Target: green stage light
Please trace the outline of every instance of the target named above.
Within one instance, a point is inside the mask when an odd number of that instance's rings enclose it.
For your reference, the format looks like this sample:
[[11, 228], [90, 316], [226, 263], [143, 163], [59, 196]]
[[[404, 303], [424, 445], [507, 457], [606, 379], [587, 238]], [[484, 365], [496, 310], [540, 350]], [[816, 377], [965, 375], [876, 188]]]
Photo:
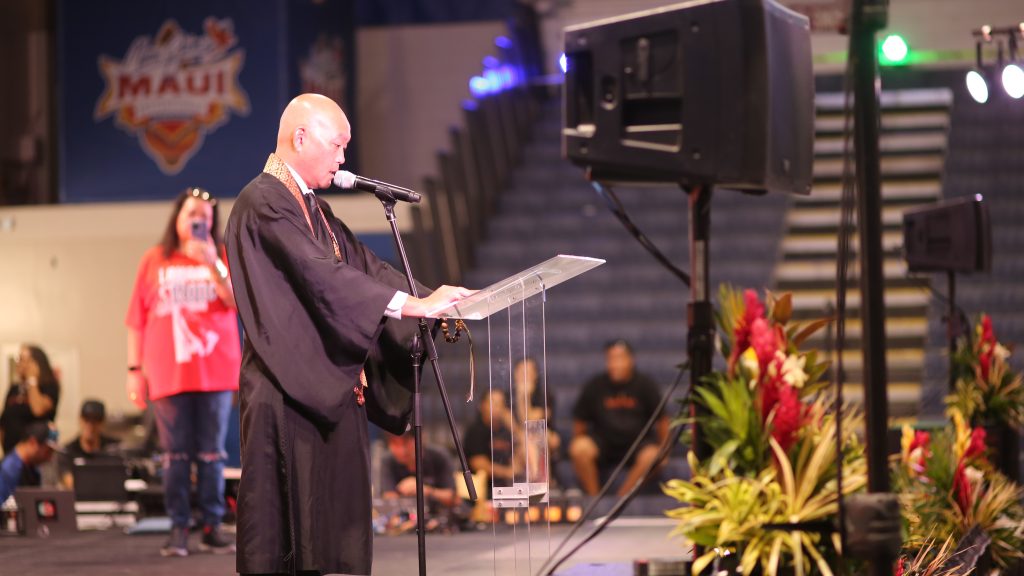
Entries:
[[880, 54], [880, 63], [884, 65], [898, 65], [906, 63], [909, 53], [909, 48], [905, 40], [899, 34], [890, 34], [884, 40], [881, 45]]

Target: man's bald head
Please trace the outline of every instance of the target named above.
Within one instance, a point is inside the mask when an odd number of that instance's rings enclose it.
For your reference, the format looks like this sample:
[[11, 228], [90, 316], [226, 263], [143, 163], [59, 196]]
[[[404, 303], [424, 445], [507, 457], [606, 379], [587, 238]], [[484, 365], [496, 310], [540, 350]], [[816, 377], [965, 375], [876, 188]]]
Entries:
[[308, 93], [296, 97], [287, 106], [281, 116], [278, 133], [276, 154], [292, 167], [310, 188], [323, 189], [329, 187], [334, 174], [344, 162], [344, 150], [351, 138], [351, 126], [345, 114], [335, 101], [323, 95]]

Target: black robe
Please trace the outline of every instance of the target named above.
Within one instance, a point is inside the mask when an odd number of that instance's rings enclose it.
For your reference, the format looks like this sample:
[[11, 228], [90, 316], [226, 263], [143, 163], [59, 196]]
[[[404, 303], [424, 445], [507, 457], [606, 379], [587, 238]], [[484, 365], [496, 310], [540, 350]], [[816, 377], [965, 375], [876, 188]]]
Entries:
[[[314, 239], [299, 202], [277, 178], [265, 172], [250, 182], [239, 195], [227, 225], [227, 250], [238, 310], [245, 332], [240, 382], [242, 471], [238, 495], [237, 570], [242, 573], [279, 573], [314, 569], [324, 573], [369, 574], [372, 560], [371, 499], [367, 429], [367, 418], [391, 432], [403, 433], [411, 413], [411, 365], [408, 345], [416, 329], [416, 320], [387, 320], [383, 312], [397, 290], [408, 290], [404, 276], [374, 255], [334, 216], [326, 202], [319, 202], [340, 244], [343, 262], [338, 262], [330, 245]], [[359, 405], [353, 390], [366, 363], [375, 364], [364, 407]]]

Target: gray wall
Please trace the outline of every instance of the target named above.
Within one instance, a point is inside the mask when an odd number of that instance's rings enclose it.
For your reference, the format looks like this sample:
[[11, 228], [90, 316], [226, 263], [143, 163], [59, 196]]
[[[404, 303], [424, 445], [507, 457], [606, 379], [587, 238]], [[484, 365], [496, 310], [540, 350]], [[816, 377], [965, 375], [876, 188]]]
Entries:
[[357, 105], [359, 122], [354, 137], [359, 143], [361, 170], [368, 176], [413, 188], [419, 187], [424, 176], [436, 174], [436, 152], [448, 144], [448, 127], [461, 122], [461, 101], [469, 97], [468, 80], [481, 72], [483, 56], [495, 53], [494, 39], [507, 30], [502, 22], [476, 22], [478, 23], [370, 28], [360, 29], [357, 37], [358, 71]]

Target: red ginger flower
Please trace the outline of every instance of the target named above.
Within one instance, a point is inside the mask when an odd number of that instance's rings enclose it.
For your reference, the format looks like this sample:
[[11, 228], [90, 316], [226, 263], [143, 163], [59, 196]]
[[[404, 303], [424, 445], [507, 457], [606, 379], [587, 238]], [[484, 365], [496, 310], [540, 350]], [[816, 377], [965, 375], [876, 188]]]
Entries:
[[767, 379], [760, 385], [761, 415], [761, 423], [766, 422], [771, 412], [779, 402], [781, 388], [784, 384], [781, 377], [777, 375], [775, 378]]
[[996, 341], [992, 324], [991, 317], [985, 313], [981, 318], [982, 332], [982, 341], [994, 345]]
[[918, 430], [914, 434], [914, 438], [909, 447], [909, 451], [911, 452], [918, 448], [923, 448], [927, 450], [930, 443], [930, 432]]
[[734, 329], [734, 347], [731, 353], [729, 361], [729, 370], [730, 374], [734, 373], [735, 366], [740, 356], [750, 345], [750, 340], [751, 328], [755, 320], [764, 317], [765, 312], [765, 308], [758, 298], [757, 294], [754, 290], [748, 289], [744, 291], [744, 313], [742, 317], [738, 319], [737, 324]]
[[778, 399], [772, 424], [771, 434], [783, 449], [788, 451], [795, 441], [799, 429], [802, 423], [802, 405], [795, 390], [790, 385], [783, 385], [778, 390]]
[[966, 474], [964, 459], [961, 459], [954, 473], [953, 480], [953, 489], [955, 500], [962, 513], [966, 515], [971, 507], [973, 498], [971, 486]]
[[984, 381], [988, 381], [994, 352], [997, 342], [994, 333], [990, 316], [984, 313], [981, 318], [981, 332], [978, 344], [978, 359], [981, 377]]
[[908, 450], [908, 454], [912, 454], [915, 450], [920, 449], [917, 465], [922, 471], [925, 468], [927, 459], [930, 455], [930, 433], [926, 431], [921, 431], [919, 430], [914, 432], [914, 439], [910, 444]]
[[984, 429], [980, 427], [972, 429], [970, 441], [964, 453], [963, 458], [965, 461], [976, 457], [984, 455], [986, 448], [985, 439], [986, 441], [986, 433]]
[[758, 318], [751, 324], [750, 337], [750, 344], [753, 348], [758, 359], [761, 378], [765, 377], [769, 363], [775, 359], [775, 354], [778, 349], [778, 339], [775, 331], [764, 318]]
[[[773, 361], [774, 375], [769, 377], [765, 377], [760, 386], [761, 413], [762, 423], [766, 423], [771, 415], [771, 434], [784, 450], [788, 450], [796, 440], [797, 432], [802, 425], [805, 415], [804, 405], [800, 402], [796, 389], [784, 381], [782, 372], [783, 358], [776, 357]], [[762, 369], [762, 374], [768, 372]]]

